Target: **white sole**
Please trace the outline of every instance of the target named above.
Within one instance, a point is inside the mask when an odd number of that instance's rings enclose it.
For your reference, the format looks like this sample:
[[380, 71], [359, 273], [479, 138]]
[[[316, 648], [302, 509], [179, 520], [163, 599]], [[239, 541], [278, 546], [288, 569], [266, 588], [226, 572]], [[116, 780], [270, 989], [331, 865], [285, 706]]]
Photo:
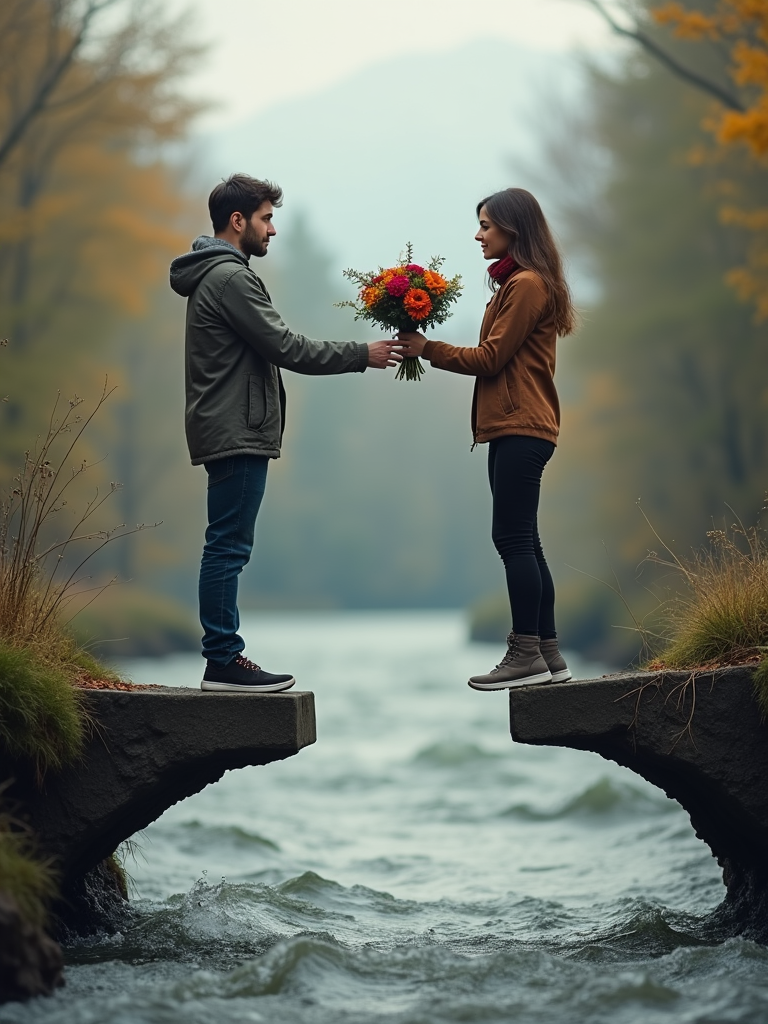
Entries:
[[570, 681], [572, 679], [572, 675], [569, 670], [566, 669], [552, 674], [552, 682], [557, 683]]
[[215, 682], [204, 680], [200, 683], [202, 691], [217, 692], [238, 692], [250, 694], [267, 693], [277, 692], [289, 689], [295, 684], [295, 679], [291, 678], [290, 680], [279, 683], [256, 685], [236, 684]]
[[535, 684], [552, 682], [553, 678], [550, 672], [546, 672], [522, 678], [518, 680], [511, 680], [496, 682], [487, 684], [479, 683], [475, 683], [471, 678], [467, 684], [472, 688], [481, 691], [491, 691], [495, 690], [517, 688]]

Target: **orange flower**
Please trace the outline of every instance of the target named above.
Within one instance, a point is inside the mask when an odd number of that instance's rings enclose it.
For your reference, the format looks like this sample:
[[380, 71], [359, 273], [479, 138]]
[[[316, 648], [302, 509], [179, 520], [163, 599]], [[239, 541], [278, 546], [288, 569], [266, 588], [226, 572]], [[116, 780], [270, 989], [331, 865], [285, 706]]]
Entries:
[[445, 293], [447, 286], [447, 282], [443, 276], [433, 271], [426, 270], [423, 275], [426, 288], [434, 294], [439, 295]]
[[361, 293], [361, 299], [365, 306], [369, 308], [376, 304], [382, 294], [380, 288], [370, 286], [363, 289]]
[[429, 296], [425, 290], [411, 287], [405, 295], [403, 301], [404, 306], [409, 315], [413, 320], [418, 321], [427, 317], [432, 309], [432, 302]]
[[398, 275], [401, 273], [400, 268], [388, 268], [382, 272], [381, 279], [384, 284], [388, 283], [393, 277]]

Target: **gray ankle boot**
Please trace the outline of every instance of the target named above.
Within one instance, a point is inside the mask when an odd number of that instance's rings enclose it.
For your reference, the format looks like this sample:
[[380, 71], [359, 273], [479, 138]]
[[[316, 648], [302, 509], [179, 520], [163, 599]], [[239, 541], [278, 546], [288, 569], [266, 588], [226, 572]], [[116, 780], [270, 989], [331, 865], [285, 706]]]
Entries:
[[494, 690], [524, 686], [532, 684], [552, 682], [552, 676], [546, 662], [541, 654], [539, 637], [535, 636], [520, 635], [513, 632], [507, 638], [508, 650], [499, 665], [488, 674], [475, 676], [469, 678], [469, 686], [478, 690]]
[[572, 679], [572, 675], [559, 649], [557, 637], [554, 638], [541, 640], [540, 645], [541, 654], [546, 662], [552, 676], [552, 682], [566, 682]]

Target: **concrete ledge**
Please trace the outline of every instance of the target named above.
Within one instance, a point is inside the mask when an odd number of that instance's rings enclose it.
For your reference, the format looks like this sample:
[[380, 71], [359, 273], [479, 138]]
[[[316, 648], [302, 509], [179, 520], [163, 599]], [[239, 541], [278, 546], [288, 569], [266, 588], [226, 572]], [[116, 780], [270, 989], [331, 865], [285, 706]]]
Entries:
[[268, 694], [206, 693], [194, 689], [165, 688], [156, 690], [118, 691], [86, 691], [88, 708], [97, 724], [81, 764], [47, 776], [41, 790], [26, 767], [5, 765], [5, 776], [17, 779], [7, 795], [18, 803], [37, 834], [43, 851], [54, 858], [65, 890], [112, 853], [122, 842], [160, 816], [167, 808], [218, 780], [228, 770], [287, 758], [316, 740], [314, 694], [306, 692]]
[[753, 694], [751, 667], [736, 667], [705, 673], [626, 673], [583, 682], [534, 686], [510, 691], [510, 719], [512, 739], [522, 743], [559, 745], [594, 751], [638, 773], [678, 801], [688, 811], [695, 833], [709, 845], [722, 868], [729, 895], [717, 913], [719, 922], [731, 933], [742, 933], [763, 941], [768, 941], [768, 732]]

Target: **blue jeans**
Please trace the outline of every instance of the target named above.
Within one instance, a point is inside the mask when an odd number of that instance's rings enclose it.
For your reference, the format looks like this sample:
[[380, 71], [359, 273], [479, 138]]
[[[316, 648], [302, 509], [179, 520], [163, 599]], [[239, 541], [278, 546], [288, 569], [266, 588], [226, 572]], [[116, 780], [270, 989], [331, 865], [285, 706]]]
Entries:
[[240, 623], [237, 605], [238, 577], [250, 558], [254, 542], [255, 522], [265, 490], [268, 461], [266, 456], [242, 455], [217, 460], [204, 464], [208, 477], [207, 505], [208, 521], [199, 579], [199, 597], [200, 619], [203, 630], [203, 656], [216, 664], [227, 664], [244, 649], [245, 643], [238, 633]]

